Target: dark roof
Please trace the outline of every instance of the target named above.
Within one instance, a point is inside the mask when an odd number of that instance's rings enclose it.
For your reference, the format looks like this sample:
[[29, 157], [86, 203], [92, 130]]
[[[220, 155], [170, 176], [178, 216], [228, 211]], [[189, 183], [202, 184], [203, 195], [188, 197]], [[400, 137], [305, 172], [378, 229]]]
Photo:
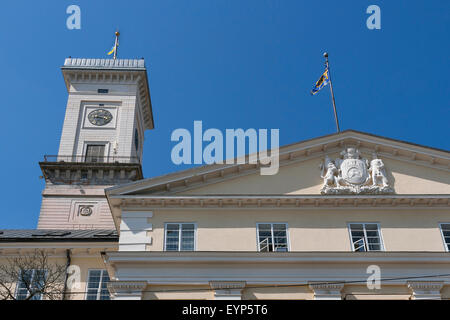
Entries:
[[109, 229], [83, 230], [52, 229], [0, 229], [0, 242], [60, 242], [62, 241], [67, 242], [76, 242], [84, 241], [97, 242], [117, 242], [119, 238], [116, 230]]

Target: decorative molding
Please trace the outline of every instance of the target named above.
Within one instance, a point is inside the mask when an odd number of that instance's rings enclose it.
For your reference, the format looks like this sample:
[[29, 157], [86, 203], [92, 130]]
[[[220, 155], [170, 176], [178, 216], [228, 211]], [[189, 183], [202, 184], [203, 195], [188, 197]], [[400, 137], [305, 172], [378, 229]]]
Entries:
[[335, 290], [339, 290], [340, 292], [344, 286], [345, 285], [341, 283], [323, 282], [312, 282], [308, 284], [310, 288], [315, 291], [320, 290], [326, 290], [330, 291]]
[[437, 290], [439, 291], [442, 289], [443, 285], [443, 281], [436, 282], [418, 281], [411, 281], [409, 282], [408, 283], [408, 287], [413, 290], [424, 290], [433, 291]]
[[107, 203], [103, 200], [97, 200], [91, 199], [93, 200], [86, 199], [80, 200], [76, 199], [71, 201], [70, 214], [69, 212], [68, 222], [74, 224], [94, 224], [98, 222], [100, 218], [99, 216], [100, 206]]
[[111, 281], [108, 285], [109, 289], [114, 292], [120, 292], [124, 291], [127, 292], [142, 291], [147, 286], [147, 282], [143, 281], [127, 282], [129, 281]]
[[143, 291], [147, 286], [147, 281], [113, 281], [115, 280], [109, 282], [107, 286], [114, 300], [141, 300]]
[[94, 205], [80, 205], [79, 208], [79, 215], [84, 216], [91, 216], [93, 212], [93, 209]]
[[426, 300], [424, 299], [440, 300], [441, 296], [440, 292], [444, 284], [444, 281], [435, 281], [431, 282], [427, 281], [409, 281], [407, 284], [409, 289], [412, 291], [412, 299], [417, 300]]
[[341, 300], [342, 296], [341, 292], [344, 286], [345, 285], [341, 283], [325, 282], [311, 282], [310, 284], [309, 282], [309, 287], [314, 293], [314, 299], [317, 300]]
[[246, 281], [210, 281], [209, 283], [210, 287], [214, 290], [214, 296], [216, 300], [242, 300], [242, 291], [246, 285]]
[[[122, 162], [118, 163], [112, 162], [101, 162], [93, 163], [85, 162], [43, 161], [39, 163], [46, 183], [61, 184], [59, 183], [70, 184], [75, 182], [84, 185], [102, 185], [107, 186], [135, 181], [143, 178], [142, 167], [140, 163], [128, 163]], [[103, 174], [109, 171], [109, 175]], [[86, 176], [82, 178], [82, 172]]]
[[209, 285], [210, 285], [211, 288], [215, 290], [218, 289], [241, 289], [245, 288], [246, 284], [246, 282], [244, 281], [210, 281]]
[[148, 196], [144, 195], [128, 196], [109, 196], [109, 200], [112, 205], [122, 206], [122, 208], [139, 210], [151, 208], [230, 208], [285, 208], [289, 209], [310, 208], [335, 208], [368, 207], [373, 208], [376, 200], [376, 208], [408, 208], [412, 206], [420, 208], [424, 207], [429, 208], [449, 208], [450, 195], [441, 194], [443, 195], [332, 195], [328, 196], [316, 195], [249, 195], [236, 196], [232, 195], [190, 196]]

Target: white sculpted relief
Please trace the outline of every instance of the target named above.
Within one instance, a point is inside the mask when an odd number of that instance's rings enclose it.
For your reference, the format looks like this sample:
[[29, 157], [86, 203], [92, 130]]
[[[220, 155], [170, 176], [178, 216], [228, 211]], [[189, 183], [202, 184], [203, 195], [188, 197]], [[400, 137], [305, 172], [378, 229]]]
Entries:
[[321, 166], [322, 171], [321, 176], [324, 182], [320, 192], [323, 194], [389, 194], [395, 191], [390, 187], [388, 181], [383, 161], [378, 158], [376, 154], [372, 155], [373, 159], [369, 162], [366, 158], [361, 158], [358, 148], [349, 147], [341, 152], [341, 157], [332, 161], [327, 155]]

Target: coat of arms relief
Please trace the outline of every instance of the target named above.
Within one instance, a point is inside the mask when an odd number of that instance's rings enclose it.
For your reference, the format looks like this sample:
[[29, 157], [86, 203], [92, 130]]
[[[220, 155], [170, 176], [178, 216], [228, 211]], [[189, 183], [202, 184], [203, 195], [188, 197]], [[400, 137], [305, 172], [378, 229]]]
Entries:
[[373, 159], [370, 162], [366, 159], [361, 157], [359, 150], [353, 147], [349, 147], [340, 153], [341, 157], [332, 161], [327, 155], [320, 166], [322, 171], [321, 176], [324, 182], [320, 192], [323, 194], [389, 194], [394, 193], [394, 189], [389, 184], [384, 164], [382, 160], [378, 158], [376, 154], [372, 155]]

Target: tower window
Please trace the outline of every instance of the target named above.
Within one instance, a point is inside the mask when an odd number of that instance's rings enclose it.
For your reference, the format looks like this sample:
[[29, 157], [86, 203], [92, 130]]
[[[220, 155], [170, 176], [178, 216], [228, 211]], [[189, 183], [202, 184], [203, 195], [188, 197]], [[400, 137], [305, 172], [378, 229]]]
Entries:
[[109, 89], [98, 89], [97, 92], [101, 94], [107, 94], [109, 91]]
[[135, 128], [134, 139], [136, 152], [138, 152], [139, 148], [139, 136], [137, 128], [136, 130]]
[[104, 159], [105, 145], [87, 145], [85, 162], [104, 162]]

